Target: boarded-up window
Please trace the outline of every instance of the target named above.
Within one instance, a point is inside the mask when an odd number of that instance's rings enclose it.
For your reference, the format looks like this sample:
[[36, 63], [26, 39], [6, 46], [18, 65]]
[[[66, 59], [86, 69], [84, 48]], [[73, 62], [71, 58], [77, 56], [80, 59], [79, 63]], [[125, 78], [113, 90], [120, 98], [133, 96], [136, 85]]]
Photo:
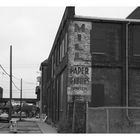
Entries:
[[133, 54], [135, 56], [140, 56], [140, 25], [135, 25], [133, 26], [132, 35], [133, 33], [132, 40]]
[[119, 58], [119, 54], [120, 56], [119, 50], [121, 43], [121, 26], [120, 24], [102, 23], [93, 23], [93, 25], [91, 35], [91, 48], [92, 54], [104, 54], [102, 55], [106, 56], [107, 60], [118, 60]]
[[65, 35], [65, 42], [64, 40], [65, 44], [65, 48], [64, 46], [65, 50], [65, 55], [67, 52], [67, 32]]
[[89, 106], [93, 107], [97, 107], [104, 106], [104, 85], [102, 84], [92, 84], [92, 88], [91, 101], [89, 105]]
[[61, 62], [62, 58], [62, 44], [60, 44], [59, 49], [59, 59], [60, 57], [59, 62]]
[[61, 77], [60, 81], [61, 79], [60, 87], [60, 109], [62, 112], [63, 104], [63, 94], [64, 90], [63, 92], [64, 88], [63, 90], [64, 82], [64, 74], [62, 72]]
[[63, 44], [61, 44], [62, 46], [62, 51], [61, 49], [62, 53], [62, 60], [64, 56], [64, 38], [61, 43]]
[[54, 70], [54, 56], [52, 54], [52, 60], [51, 58], [52, 62], [52, 71], [51, 74], [52, 72], [52, 76], [53, 78]]

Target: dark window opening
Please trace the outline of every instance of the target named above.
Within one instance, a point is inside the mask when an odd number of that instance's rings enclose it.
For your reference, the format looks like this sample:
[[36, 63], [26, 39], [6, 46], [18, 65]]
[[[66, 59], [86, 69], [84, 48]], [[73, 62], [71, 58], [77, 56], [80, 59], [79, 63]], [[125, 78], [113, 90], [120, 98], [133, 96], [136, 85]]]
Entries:
[[92, 84], [92, 88], [91, 101], [89, 104], [90, 107], [99, 107], [104, 106], [104, 85], [102, 84]]
[[104, 55], [106, 57], [106, 61], [107, 60], [113, 61], [112, 60], [118, 61], [120, 56], [119, 57], [120, 53], [119, 52], [121, 44], [121, 25], [117, 24], [101, 23], [93, 23], [93, 25], [91, 33], [91, 51], [93, 55], [95, 54], [99, 55], [98, 54]]
[[140, 27], [137, 25], [136, 24], [133, 28], [133, 38], [132, 36], [133, 40], [132, 43], [133, 41], [133, 55], [136, 56], [140, 56]]

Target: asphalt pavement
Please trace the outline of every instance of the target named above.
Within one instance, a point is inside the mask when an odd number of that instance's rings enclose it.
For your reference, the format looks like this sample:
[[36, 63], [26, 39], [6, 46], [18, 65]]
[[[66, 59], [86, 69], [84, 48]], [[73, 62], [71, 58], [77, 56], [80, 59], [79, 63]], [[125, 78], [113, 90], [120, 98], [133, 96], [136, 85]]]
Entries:
[[1, 135], [3, 133], [9, 133], [9, 123], [0, 122], [0, 131]]

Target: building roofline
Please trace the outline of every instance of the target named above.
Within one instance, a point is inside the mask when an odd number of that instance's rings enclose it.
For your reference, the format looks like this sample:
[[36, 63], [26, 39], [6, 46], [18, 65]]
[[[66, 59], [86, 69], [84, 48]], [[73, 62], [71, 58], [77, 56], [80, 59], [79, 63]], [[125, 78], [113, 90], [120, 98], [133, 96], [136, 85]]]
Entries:
[[79, 19], [93, 20], [99, 21], [103, 20], [101, 21], [108, 21], [121, 22], [127, 22], [125, 23], [129, 22], [133, 22], [140, 23], [140, 19], [127, 19], [113, 18], [109, 18], [99, 17], [87, 16], [75, 15], [74, 18]]
[[140, 19], [140, 7], [138, 7], [134, 9], [126, 18], [127, 19]]
[[40, 65], [40, 67], [39, 69], [40, 71], [43, 66], [47, 66], [48, 64], [48, 59], [44, 60]]
[[63, 29], [65, 24], [67, 20], [73, 18], [75, 14], [75, 7], [73, 6], [70, 6], [66, 7], [61, 21], [57, 32], [55, 38], [53, 45], [53, 46], [49, 55], [48, 59], [48, 61], [54, 49], [58, 39], [61, 33], [62, 29]]
[[52, 53], [55, 47], [59, 37], [65, 25], [67, 20], [69, 19], [73, 19], [77, 20], [76, 19], [80, 20], [81, 19], [86, 20], [101, 21], [108, 22], [106, 21], [112, 22], [119, 23], [123, 22], [121, 23], [127, 23], [134, 22], [132, 23], [136, 22], [134, 23], [140, 23], [140, 19], [126, 19], [112, 18], [96, 17], [91, 16], [87, 16], [75, 15], [75, 7], [71, 6], [70, 7], [66, 7], [61, 21], [57, 32], [55, 38], [52, 48], [48, 57], [48, 61], [49, 60]]

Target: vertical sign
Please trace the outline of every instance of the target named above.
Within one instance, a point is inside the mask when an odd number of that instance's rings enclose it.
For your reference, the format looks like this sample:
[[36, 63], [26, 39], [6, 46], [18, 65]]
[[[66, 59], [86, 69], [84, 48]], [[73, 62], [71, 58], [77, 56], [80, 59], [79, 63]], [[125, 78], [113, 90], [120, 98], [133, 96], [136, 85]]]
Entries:
[[69, 68], [68, 75], [68, 86], [67, 90], [68, 96], [68, 100], [70, 103], [73, 99], [73, 97], [76, 97], [77, 100], [88, 101], [90, 101], [91, 91], [91, 62], [90, 43], [90, 32], [92, 25], [90, 22], [76, 21], [74, 21], [70, 23], [69, 30], [69, 35], [68, 39], [69, 43], [68, 48], [69, 49], [68, 54], [68, 70]]

